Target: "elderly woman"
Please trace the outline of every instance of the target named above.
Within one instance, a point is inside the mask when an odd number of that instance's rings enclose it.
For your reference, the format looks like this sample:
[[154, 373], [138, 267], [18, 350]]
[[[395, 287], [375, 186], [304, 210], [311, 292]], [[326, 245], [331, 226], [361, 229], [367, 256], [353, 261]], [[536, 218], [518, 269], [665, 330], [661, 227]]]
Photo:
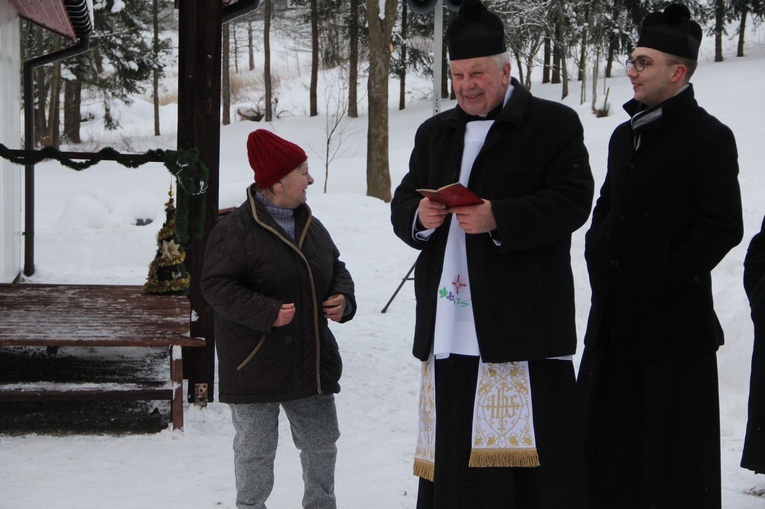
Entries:
[[748, 420], [741, 466], [757, 473], [765, 473], [765, 217], [760, 232], [751, 239], [744, 265], [744, 287], [750, 303], [755, 336], [751, 367], [751, 372], [748, 414]]
[[356, 309], [353, 282], [328, 231], [312, 214], [306, 203], [306, 190], [314, 181], [309, 173], [306, 154], [300, 147], [262, 128], [249, 134], [247, 145], [249, 161], [255, 175], [255, 183], [248, 188], [246, 201], [217, 224], [209, 236], [201, 283], [203, 295], [215, 311], [215, 331], [219, 373], [219, 399], [230, 405], [236, 433], [234, 443], [237, 508], [264, 508], [274, 483], [273, 465], [277, 447], [279, 411], [283, 408], [290, 423], [294, 443], [300, 451], [305, 486], [303, 508], [335, 508], [334, 482], [336, 443], [339, 433], [334, 396], [338, 391], [342, 365], [337, 343], [327, 321], [344, 322], [352, 318]]

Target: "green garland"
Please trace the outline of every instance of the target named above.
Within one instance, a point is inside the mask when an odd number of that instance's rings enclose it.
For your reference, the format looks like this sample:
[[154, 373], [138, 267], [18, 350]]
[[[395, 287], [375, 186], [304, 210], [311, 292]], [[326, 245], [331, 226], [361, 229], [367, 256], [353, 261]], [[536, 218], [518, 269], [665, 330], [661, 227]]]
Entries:
[[110, 147], [103, 148], [95, 154], [107, 157], [85, 158], [79, 162], [67, 157], [56, 147], [48, 146], [33, 152], [10, 149], [0, 143], [0, 157], [19, 165], [33, 165], [48, 159], [55, 159], [64, 166], [79, 171], [86, 169], [104, 160], [113, 160], [127, 168], [136, 168], [146, 163], [162, 161], [164, 165], [176, 179], [177, 187], [177, 200], [176, 233], [180, 242], [187, 245], [189, 238], [189, 220], [188, 213], [190, 200], [195, 200], [192, 235], [194, 239], [201, 239], [204, 233], [205, 207], [204, 195], [208, 189], [209, 173], [196, 148], [176, 150], [150, 150], [145, 153], [146, 160], [137, 161], [130, 155], [125, 155]]
[[176, 218], [176, 232], [179, 242], [186, 245], [189, 240], [189, 201], [194, 198], [195, 204], [193, 222], [193, 235], [195, 239], [200, 239], [204, 235], [205, 203], [203, 196], [206, 192], [209, 180], [209, 172], [206, 166], [201, 160], [197, 149], [193, 148], [185, 151], [168, 151], [164, 164], [175, 177], [177, 182]]

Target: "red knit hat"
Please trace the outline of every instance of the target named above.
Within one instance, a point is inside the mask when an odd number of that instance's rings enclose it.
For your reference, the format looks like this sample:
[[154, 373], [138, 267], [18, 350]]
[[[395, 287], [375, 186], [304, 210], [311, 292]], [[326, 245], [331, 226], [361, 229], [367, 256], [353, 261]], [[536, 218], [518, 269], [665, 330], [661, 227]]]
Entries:
[[259, 188], [264, 189], [271, 187], [307, 160], [307, 156], [303, 149], [297, 145], [281, 138], [268, 130], [258, 129], [248, 135], [247, 146], [249, 162], [255, 174], [254, 178]]

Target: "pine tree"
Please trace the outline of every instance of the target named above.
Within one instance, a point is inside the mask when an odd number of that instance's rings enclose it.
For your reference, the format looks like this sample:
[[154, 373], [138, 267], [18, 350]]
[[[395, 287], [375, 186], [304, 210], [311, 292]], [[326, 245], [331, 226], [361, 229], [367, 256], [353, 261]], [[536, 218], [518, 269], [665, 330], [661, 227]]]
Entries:
[[168, 201], [165, 205], [166, 219], [157, 236], [157, 242], [158, 248], [154, 259], [150, 265], [147, 281], [144, 285], [144, 293], [161, 294], [189, 294], [190, 276], [185, 267], [186, 252], [181, 244], [177, 242], [175, 230], [175, 210], [172, 188], [170, 188]]

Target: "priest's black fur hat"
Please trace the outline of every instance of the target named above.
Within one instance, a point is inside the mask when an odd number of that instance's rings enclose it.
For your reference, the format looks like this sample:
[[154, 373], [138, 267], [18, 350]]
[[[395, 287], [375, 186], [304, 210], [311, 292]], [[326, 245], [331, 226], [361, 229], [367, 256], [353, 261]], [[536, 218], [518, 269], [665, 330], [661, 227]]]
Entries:
[[691, 19], [690, 10], [683, 4], [671, 4], [662, 12], [655, 12], [647, 15], [643, 21], [639, 40], [637, 46], [655, 49], [673, 55], [692, 60], [697, 60], [702, 36], [702, 30], [699, 24]]
[[504, 26], [500, 18], [485, 7], [480, 0], [462, 0], [458, 14], [448, 26], [446, 36], [449, 56], [450, 60], [458, 60], [490, 56], [506, 52]]

